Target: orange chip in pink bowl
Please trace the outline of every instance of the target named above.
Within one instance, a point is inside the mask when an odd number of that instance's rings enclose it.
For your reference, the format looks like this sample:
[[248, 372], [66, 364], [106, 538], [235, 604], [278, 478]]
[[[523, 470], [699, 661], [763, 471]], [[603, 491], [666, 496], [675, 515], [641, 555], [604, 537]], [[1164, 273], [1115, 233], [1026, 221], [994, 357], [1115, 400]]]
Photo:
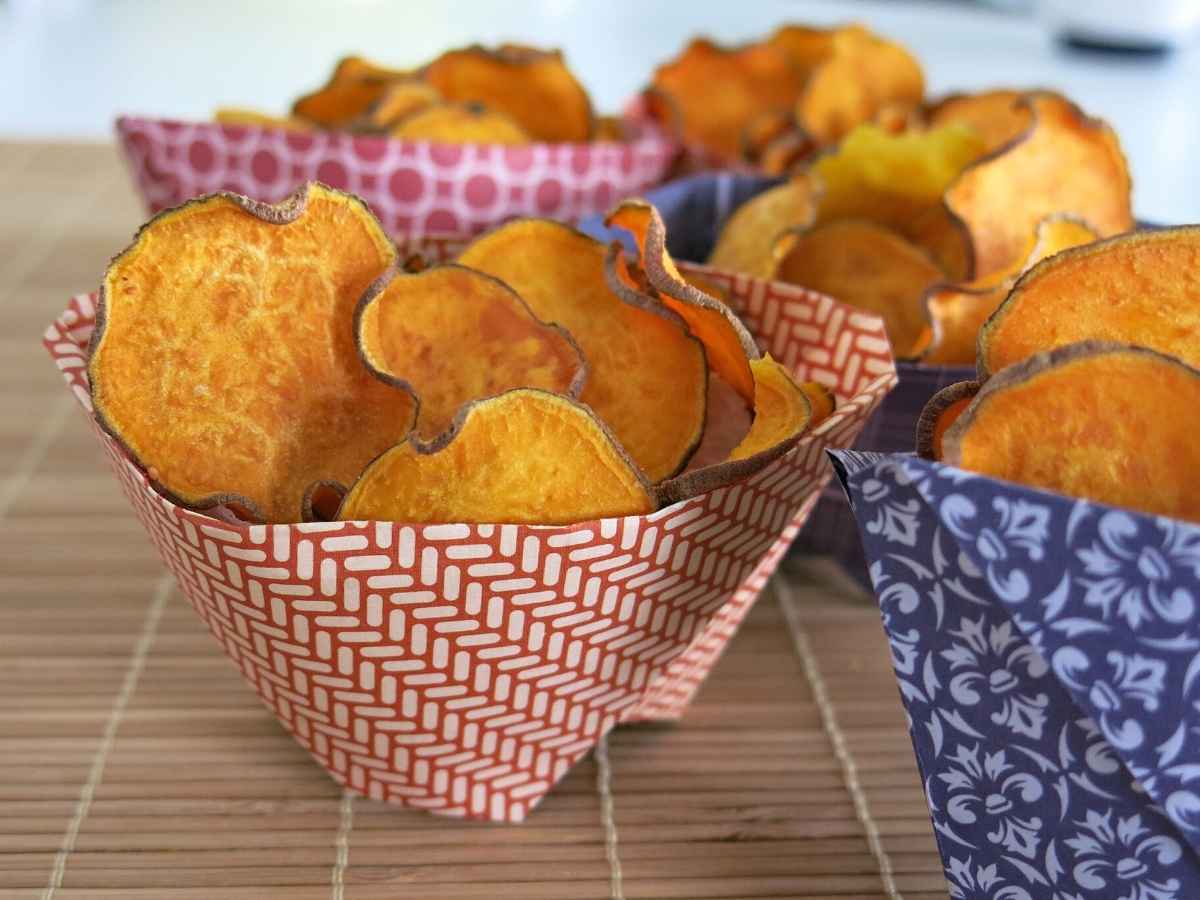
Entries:
[[605, 210], [624, 196], [638, 194], [665, 179], [680, 149], [676, 141], [652, 123], [628, 121], [625, 140], [597, 140], [586, 143], [454, 144], [344, 131], [300, 130], [280, 121], [187, 122], [141, 117], [120, 117], [114, 129], [147, 210], [153, 213], [214, 191], [227, 190], [271, 203], [283, 200], [304, 182], [315, 181], [361, 196], [395, 239], [445, 232], [472, 234], [516, 216], [541, 216], [570, 221]]
[[[355, 521], [248, 524], [221, 507], [200, 513], [165, 497], [94, 415], [88, 381], [88, 347], [97, 323], [96, 295], [78, 295], [45, 333], [44, 343], [105, 451], [128, 500], [180, 589], [248, 683], [283, 726], [341, 786], [370, 798], [448, 815], [512, 822], [523, 820], [568, 769], [618, 724], [679, 718], [804, 523], [830, 474], [824, 450], [848, 447], [897, 378], [881, 320], [804, 289], [682, 264], [681, 271], [721, 290], [758, 344], [796, 380], [821, 382], [837, 396], [836, 408], [785, 452], [748, 477], [646, 513], [556, 526]], [[448, 260], [465, 244], [462, 240], [430, 239], [401, 246], [400, 259]]]

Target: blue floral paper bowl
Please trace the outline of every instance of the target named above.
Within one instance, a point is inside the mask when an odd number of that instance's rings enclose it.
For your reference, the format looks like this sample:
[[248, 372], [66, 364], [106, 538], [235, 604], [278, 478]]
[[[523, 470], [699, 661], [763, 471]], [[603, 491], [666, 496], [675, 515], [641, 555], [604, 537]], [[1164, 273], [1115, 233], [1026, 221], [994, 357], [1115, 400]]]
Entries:
[[967, 900], [1194, 900], [1200, 889], [1200, 526], [1026, 488], [905, 455], [830, 451], [860, 529], [952, 898]]

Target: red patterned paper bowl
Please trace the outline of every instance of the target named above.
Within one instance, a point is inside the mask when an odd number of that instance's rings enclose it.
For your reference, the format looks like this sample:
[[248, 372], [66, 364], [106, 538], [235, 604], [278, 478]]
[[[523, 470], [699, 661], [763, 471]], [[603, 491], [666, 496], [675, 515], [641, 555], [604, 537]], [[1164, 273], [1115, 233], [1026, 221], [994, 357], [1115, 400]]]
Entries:
[[[824, 449], [848, 447], [897, 377], [881, 321], [801, 289], [687, 265], [723, 286], [761, 344], [799, 377], [827, 382], [839, 394], [839, 409], [792, 450], [750, 479], [645, 515], [543, 527], [496, 524], [345, 522], [253, 526], [214, 518], [176, 506], [151, 488], [145, 476], [92, 418], [85, 355], [95, 318], [94, 295], [80, 295], [45, 333], [45, 345], [86, 413], [137, 515], [183, 593], [265, 704], [337, 782], [372, 798], [452, 815], [518, 822], [605, 733], [622, 722], [678, 719], [773, 571], [830, 477]], [[435, 260], [454, 251], [454, 242], [434, 241], [422, 247]]]
[[305, 181], [316, 180], [364, 198], [392, 236], [399, 238], [442, 232], [472, 234], [516, 216], [543, 216], [570, 221], [608, 209], [618, 199], [639, 193], [664, 180], [677, 154], [679, 145], [651, 124], [637, 124], [638, 134], [632, 141], [579, 144], [533, 144], [525, 146], [450, 145], [335, 132], [302, 132], [278, 128], [123, 117], [116, 120], [116, 132], [146, 206], [153, 213], [215, 190], [228, 190], [268, 202], [279, 202]]

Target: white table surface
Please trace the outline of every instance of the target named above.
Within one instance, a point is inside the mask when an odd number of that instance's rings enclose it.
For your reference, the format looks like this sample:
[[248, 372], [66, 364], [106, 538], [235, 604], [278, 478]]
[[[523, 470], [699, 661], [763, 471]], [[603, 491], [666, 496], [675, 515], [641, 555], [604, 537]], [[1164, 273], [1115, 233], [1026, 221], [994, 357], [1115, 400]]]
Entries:
[[1059, 48], [1035, 19], [955, 3], [701, 0], [592, 0], [456, 0], [202, 0], [195, 2], [112, 0], [0, 0], [0, 136], [99, 138], [108, 135], [113, 117], [120, 111], [205, 119], [217, 105], [244, 105], [283, 112], [297, 93], [320, 84], [336, 59], [354, 51], [399, 67], [419, 63], [454, 44], [511, 40], [561, 47], [602, 110], [615, 110], [646, 81], [655, 63], [674, 55], [690, 35], [703, 32], [729, 43], [748, 40], [787, 20], [818, 23], [860, 20], [911, 47], [923, 62], [932, 94], [997, 85], [1046, 86], [1062, 91], [1116, 127], [1133, 168], [1137, 215], [1156, 222], [1200, 221], [1200, 115], [1200, 49], [1149, 60], [1073, 53]]

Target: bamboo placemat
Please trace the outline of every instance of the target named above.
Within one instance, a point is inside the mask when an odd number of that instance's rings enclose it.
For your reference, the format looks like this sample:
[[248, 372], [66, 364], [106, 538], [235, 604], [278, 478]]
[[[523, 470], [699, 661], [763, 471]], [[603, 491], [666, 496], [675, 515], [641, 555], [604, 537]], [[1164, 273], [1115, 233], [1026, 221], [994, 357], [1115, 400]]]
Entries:
[[947, 896], [876, 610], [815, 561], [796, 568], [769, 587], [682, 724], [623, 728], [573, 770], [523, 826], [496, 826], [442, 819], [344, 796], [262, 707], [167, 578], [40, 345], [39, 334], [73, 293], [95, 287], [108, 256], [126, 244], [143, 216], [114, 150], [109, 146], [0, 144], [0, 594], [0, 899], [183, 898], [564, 898], [902, 897], [917, 900]]

